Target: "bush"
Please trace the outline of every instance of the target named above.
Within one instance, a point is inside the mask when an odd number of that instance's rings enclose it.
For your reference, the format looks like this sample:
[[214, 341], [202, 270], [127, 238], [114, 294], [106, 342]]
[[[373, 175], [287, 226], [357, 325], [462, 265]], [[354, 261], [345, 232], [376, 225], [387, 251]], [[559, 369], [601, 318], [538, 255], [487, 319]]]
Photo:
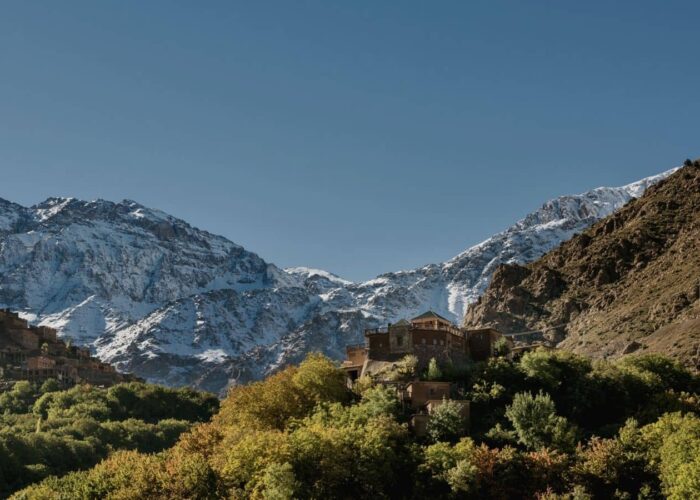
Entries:
[[508, 342], [505, 337], [500, 337], [494, 344], [494, 355], [498, 357], [503, 357], [509, 355], [510, 349]]

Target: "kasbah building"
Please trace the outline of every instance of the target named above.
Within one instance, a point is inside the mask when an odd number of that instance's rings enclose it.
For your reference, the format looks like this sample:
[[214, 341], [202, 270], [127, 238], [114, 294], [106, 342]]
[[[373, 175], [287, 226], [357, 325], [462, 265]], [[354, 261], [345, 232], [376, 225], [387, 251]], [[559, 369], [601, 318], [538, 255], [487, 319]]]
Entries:
[[495, 355], [496, 342], [503, 338], [508, 347], [512, 348], [513, 342], [494, 328], [462, 329], [435, 312], [429, 311], [409, 320], [401, 320], [386, 327], [364, 330], [365, 343], [346, 347], [347, 359], [341, 364], [348, 377], [348, 383], [352, 384], [361, 377], [370, 377], [374, 383], [395, 387], [403, 406], [412, 413], [411, 426], [417, 435], [424, 435], [432, 412], [447, 400], [457, 401], [461, 406], [461, 412], [467, 426], [469, 419], [469, 401], [451, 398], [454, 389], [449, 381], [422, 380], [418, 376], [407, 382], [385, 377], [407, 354], [417, 357], [416, 373], [422, 373], [433, 358], [441, 366], [462, 364], [472, 361], [484, 361]]

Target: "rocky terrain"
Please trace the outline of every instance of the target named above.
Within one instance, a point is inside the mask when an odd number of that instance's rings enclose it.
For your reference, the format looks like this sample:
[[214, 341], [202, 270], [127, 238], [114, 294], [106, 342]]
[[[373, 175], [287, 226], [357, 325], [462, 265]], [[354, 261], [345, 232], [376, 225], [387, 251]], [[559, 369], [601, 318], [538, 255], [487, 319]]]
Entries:
[[363, 329], [416, 314], [429, 308], [455, 321], [460, 321], [466, 309], [484, 291], [494, 270], [502, 263], [528, 263], [639, 196], [650, 185], [665, 177], [667, 173], [618, 188], [598, 188], [583, 194], [553, 199], [514, 225], [444, 263], [428, 265], [414, 270], [388, 273], [363, 283], [352, 283], [324, 271], [305, 268], [280, 269], [225, 238], [207, 233], [171, 216], [127, 200], [120, 203], [53, 198], [29, 208], [0, 199], [0, 306], [15, 309], [34, 323], [52, 326], [79, 344], [88, 345], [103, 360], [155, 382], [173, 385], [191, 385], [218, 392], [232, 382], [256, 379], [317, 349], [339, 359], [346, 344], [361, 342]]
[[466, 325], [493, 325], [507, 332], [538, 330], [559, 346], [593, 356], [606, 357], [645, 351], [669, 354], [699, 368], [700, 334], [700, 162], [695, 161], [647, 190], [645, 194], [536, 261], [526, 265], [509, 264], [499, 267], [485, 293], [464, 317]]

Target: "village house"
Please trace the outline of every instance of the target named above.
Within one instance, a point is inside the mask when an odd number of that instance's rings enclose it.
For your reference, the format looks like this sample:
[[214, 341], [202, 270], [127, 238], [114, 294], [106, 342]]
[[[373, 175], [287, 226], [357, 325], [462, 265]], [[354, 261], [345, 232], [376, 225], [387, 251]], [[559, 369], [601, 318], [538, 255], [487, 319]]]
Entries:
[[417, 411], [423, 408], [431, 400], [450, 398], [451, 385], [449, 382], [437, 381], [425, 381], [415, 380], [408, 383], [400, 394], [401, 401], [407, 406]]
[[16, 313], [8, 310], [0, 310], [0, 383], [16, 380], [27, 380], [40, 383], [48, 379], [55, 379], [64, 387], [69, 387], [77, 383], [87, 383], [99, 386], [109, 386], [126, 380], [136, 380], [132, 376], [118, 373], [112, 366], [91, 356], [89, 349], [69, 345], [57, 337], [56, 331], [48, 327], [30, 325]]

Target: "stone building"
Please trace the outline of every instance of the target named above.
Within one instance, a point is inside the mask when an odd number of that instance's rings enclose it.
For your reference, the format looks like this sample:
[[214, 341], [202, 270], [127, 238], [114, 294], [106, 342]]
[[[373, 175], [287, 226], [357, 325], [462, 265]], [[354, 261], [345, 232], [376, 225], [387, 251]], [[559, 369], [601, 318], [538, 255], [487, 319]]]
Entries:
[[400, 396], [403, 403], [415, 410], [419, 410], [424, 407], [430, 400], [441, 400], [444, 398], [450, 399], [450, 394], [451, 386], [450, 382], [436, 381], [422, 381], [416, 380], [408, 383]]
[[502, 338], [506, 338], [508, 343], [513, 344], [510, 340], [503, 336], [499, 331], [493, 328], [483, 328], [466, 330], [468, 342], [468, 347], [471, 359], [475, 361], [483, 361], [494, 356], [495, 345], [498, 340]]
[[371, 360], [392, 362], [397, 361], [409, 353], [417, 356], [419, 363], [419, 368], [424, 368], [432, 357], [441, 363], [466, 361], [468, 354], [468, 345], [464, 332], [449, 321], [436, 313], [429, 311], [414, 318], [409, 321], [403, 320], [385, 327], [365, 331], [365, 337], [366, 357]]

